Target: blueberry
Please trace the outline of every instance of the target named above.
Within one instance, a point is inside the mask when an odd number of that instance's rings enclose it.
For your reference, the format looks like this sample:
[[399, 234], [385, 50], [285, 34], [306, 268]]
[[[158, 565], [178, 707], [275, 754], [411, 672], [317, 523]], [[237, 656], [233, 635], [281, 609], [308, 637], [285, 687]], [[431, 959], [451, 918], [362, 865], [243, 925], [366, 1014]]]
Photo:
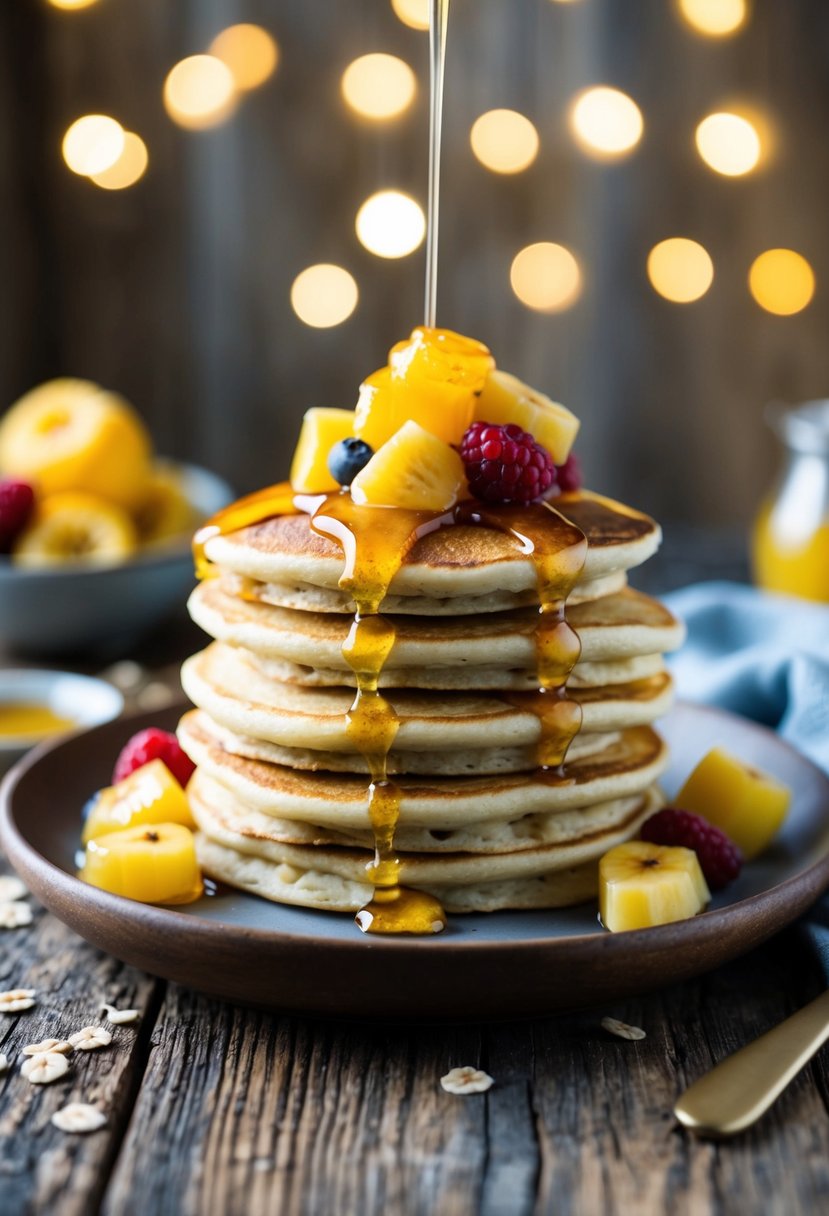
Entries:
[[341, 486], [348, 486], [365, 466], [374, 454], [372, 448], [364, 441], [353, 437], [342, 440], [333, 446], [329, 453], [327, 461], [329, 472]]
[[81, 820], [84, 825], [96, 806], [100, 798], [100, 790], [87, 800], [82, 809], [81, 814]]

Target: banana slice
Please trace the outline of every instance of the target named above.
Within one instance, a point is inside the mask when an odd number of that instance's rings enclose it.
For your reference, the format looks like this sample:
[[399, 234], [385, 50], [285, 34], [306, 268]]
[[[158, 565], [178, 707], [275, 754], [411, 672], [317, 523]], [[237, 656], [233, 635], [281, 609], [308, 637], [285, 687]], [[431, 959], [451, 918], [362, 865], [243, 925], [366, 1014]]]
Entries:
[[76, 493], [67, 493], [48, 496], [39, 504], [34, 520], [19, 539], [11, 555], [16, 564], [32, 568], [71, 564], [111, 565], [126, 560], [136, 552], [138, 539], [134, 524], [125, 511], [113, 504], [91, 495]]

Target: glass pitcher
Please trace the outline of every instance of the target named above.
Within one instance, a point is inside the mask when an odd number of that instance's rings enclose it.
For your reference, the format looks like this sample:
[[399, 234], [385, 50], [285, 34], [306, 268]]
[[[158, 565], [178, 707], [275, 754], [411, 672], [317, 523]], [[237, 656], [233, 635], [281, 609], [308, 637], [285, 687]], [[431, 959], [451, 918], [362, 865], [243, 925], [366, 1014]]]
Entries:
[[752, 560], [755, 583], [766, 589], [829, 603], [829, 399], [808, 402], [795, 408], [771, 407], [767, 415], [769, 423], [786, 448], [786, 462], [775, 487], [761, 507], [754, 525], [752, 541]]

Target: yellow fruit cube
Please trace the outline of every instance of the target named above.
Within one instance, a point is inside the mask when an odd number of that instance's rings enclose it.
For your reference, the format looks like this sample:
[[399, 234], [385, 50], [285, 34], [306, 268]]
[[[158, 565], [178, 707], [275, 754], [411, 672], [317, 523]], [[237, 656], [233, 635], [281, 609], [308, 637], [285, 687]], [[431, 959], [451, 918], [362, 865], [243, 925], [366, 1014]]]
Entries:
[[328, 459], [331, 449], [342, 440], [354, 435], [355, 412], [337, 408], [313, 407], [305, 413], [299, 438], [291, 466], [290, 481], [293, 490], [298, 493], [325, 493], [337, 490], [339, 485], [328, 468]]
[[601, 920], [613, 932], [640, 929], [691, 918], [702, 910], [710, 900], [710, 894], [695, 851], [685, 848], [665, 847], [642, 841], [631, 841], [612, 849], [601, 858], [599, 865], [599, 892]]
[[203, 884], [196, 856], [194, 835], [188, 828], [176, 823], [161, 823], [153, 825], [132, 827], [91, 841], [87, 845], [84, 864], [79, 875], [82, 880], [111, 893], [146, 903], [177, 904], [191, 902], [203, 894]]
[[463, 465], [457, 451], [412, 420], [405, 423], [392, 438], [379, 449], [353, 480], [351, 490], [353, 501], [361, 504], [441, 511], [454, 505], [465, 477]]
[[497, 370], [490, 373], [475, 404], [473, 420], [484, 421], [499, 425], [516, 424], [529, 433], [549, 452], [557, 465], [566, 462], [580, 426], [579, 419], [563, 406], [530, 387], [509, 373]]
[[702, 759], [687, 779], [674, 802], [677, 807], [696, 813], [721, 830], [739, 847], [746, 859], [754, 858], [769, 845], [785, 819], [791, 799], [790, 789], [770, 776], [746, 764], [721, 748], [714, 748]]
[[141, 419], [124, 399], [91, 382], [77, 379], [56, 379], [36, 387], [14, 404], [0, 424], [0, 474], [33, 480], [42, 496], [77, 491], [97, 496], [131, 510], [139, 501], [149, 478], [151, 442]]
[[66, 492], [45, 497], [38, 505], [33, 519], [18, 539], [12, 551], [13, 562], [22, 566], [39, 567], [68, 564], [113, 565], [129, 559], [137, 550], [138, 538], [134, 523], [123, 508], [101, 498], [78, 492]]
[[104, 835], [128, 828], [166, 823], [175, 823], [194, 829], [195, 824], [185, 792], [161, 760], [156, 759], [138, 769], [116, 785], [102, 790], [98, 796], [84, 826], [82, 841], [85, 844]]

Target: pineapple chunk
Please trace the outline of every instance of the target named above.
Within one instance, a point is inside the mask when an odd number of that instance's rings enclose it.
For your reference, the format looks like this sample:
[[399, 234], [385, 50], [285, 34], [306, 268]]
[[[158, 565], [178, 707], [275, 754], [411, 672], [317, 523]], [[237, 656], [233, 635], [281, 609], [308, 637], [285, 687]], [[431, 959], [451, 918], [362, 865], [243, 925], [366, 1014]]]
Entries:
[[759, 854], [769, 845], [784, 821], [791, 798], [790, 789], [769, 776], [747, 765], [721, 748], [715, 748], [702, 759], [687, 779], [676, 799], [676, 806], [697, 813], [727, 834], [749, 860]]
[[173, 904], [187, 903], [197, 899], [203, 893], [203, 885], [196, 855], [194, 835], [188, 828], [177, 823], [160, 823], [149, 826], [136, 826], [90, 841], [79, 877], [92, 885], [111, 893], [143, 902]]
[[632, 841], [612, 849], [601, 858], [599, 865], [599, 891], [601, 920], [608, 929], [615, 932], [639, 929], [691, 918], [703, 909], [710, 900], [710, 894], [695, 852], [687, 848], [665, 847], [642, 841]]
[[476, 396], [482, 389], [486, 376], [494, 366], [494, 360], [483, 344], [450, 331], [417, 327], [408, 341], [397, 344], [389, 353], [389, 365], [370, 375], [362, 386], [356, 409], [355, 435], [368, 443], [376, 450], [396, 433], [406, 421], [412, 419], [446, 443], [458, 444], [472, 419]]
[[298, 493], [323, 493], [338, 490], [339, 486], [329, 470], [327, 462], [330, 451], [335, 444], [354, 434], [355, 412], [336, 408], [314, 407], [305, 413], [299, 438], [291, 466], [290, 481], [293, 490]]
[[82, 841], [85, 845], [91, 840], [124, 829], [161, 823], [175, 823], [191, 828], [196, 827], [185, 792], [161, 760], [157, 759], [139, 768], [116, 785], [102, 790], [96, 799], [84, 826]]
[[415, 421], [409, 420], [373, 456], [352, 482], [351, 493], [355, 503], [439, 511], [445, 510], [454, 505], [464, 478], [464, 468], [458, 453]]
[[556, 464], [562, 464], [567, 460], [581, 423], [569, 410], [524, 383], [512, 374], [497, 370], [489, 374], [474, 407], [473, 421], [484, 421], [499, 425], [514, 423], [532, 435], [538, 443], [548, 450]]

